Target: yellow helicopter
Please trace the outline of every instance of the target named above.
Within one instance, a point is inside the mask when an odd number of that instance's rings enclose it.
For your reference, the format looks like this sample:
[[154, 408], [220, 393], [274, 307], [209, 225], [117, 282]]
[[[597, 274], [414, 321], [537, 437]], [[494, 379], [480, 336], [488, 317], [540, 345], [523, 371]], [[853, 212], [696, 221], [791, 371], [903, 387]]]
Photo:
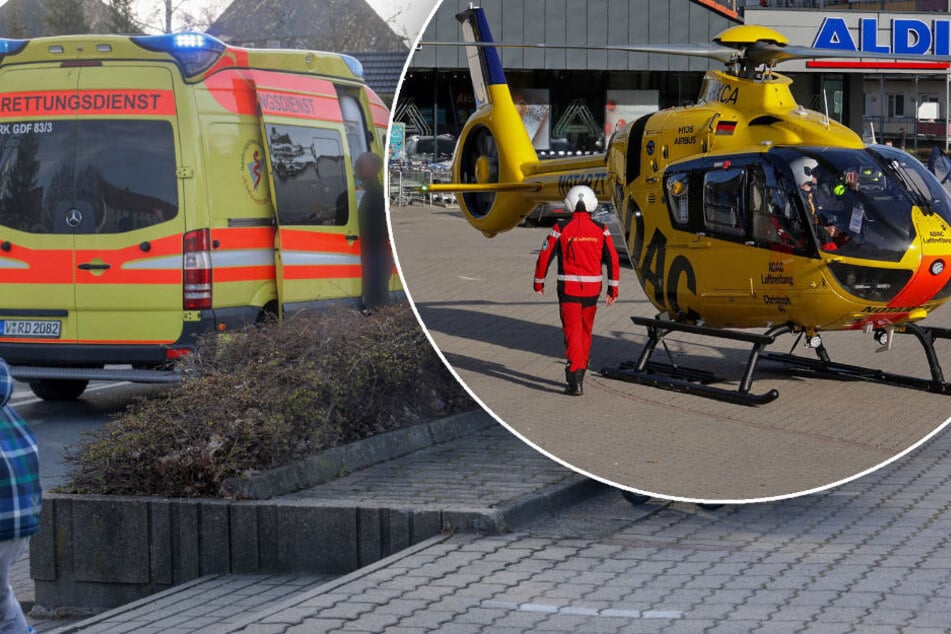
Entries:
[[[647, 328], [648, 340], [636, 361], [602, 371], [603, 376], [749, 405], [764, 404], [779, 397], [776, 389], [757, 395], [750, 392], [758, 362], [764, 357], [815, 376], [880, 382], [951, 394], [934, 348], [935, 339], [951, 339], [951, 331], [917, 324], [951, 296], [951, 196], [915, 157], [885, 145], [866, 146], [850, 128], [794, 102], [790, 79], [773, 71], [777, 63], [792, 59], [831, 57], [873, 57], [877, 55], [791, 46], [783, 35], [766, 27], [743, 25], [725, 30], [711, 45], [598, 47], [618, 50], [702, 56], [723, 62], [727, 69], [707, 71], [697, 104], [649, 114], [615, 131], [603, 155], [540, 161], [511, 97], [497, 49], [505, 46], [530, 47], [543, 45], [493, 43], [483, 8], [471, 7], [458, 15], [466, 50], [478, 109], [462, 129], [453, 159], [452, 183], [428, 187], [430, 191], [455, 192], [468, 222], [489, 238], [516, 225], [538, 202], [560, 200], [571, 186], [587, 184], [603, 199], [611, 197], [627, 236], [628, 247], [644, 292], [659, 312], [655, 319], [632, 317], [634, 324]], [[888, 350], [895, 334], [913, 334], [924, 349], [932, 377], [926, 379], [833, 362], [822, 342], [821, 331], [862, 330]], [[670, 331], [746, 342], [752, 348], [738, 388], [716, 386], [716, 377], [705, 371], [651, 361], [656, 347]], [[816, 353], [816, 358], [765, 351], [780, 335], [793, 333]], [[763, 334], [734, 329], [763, 328]]]

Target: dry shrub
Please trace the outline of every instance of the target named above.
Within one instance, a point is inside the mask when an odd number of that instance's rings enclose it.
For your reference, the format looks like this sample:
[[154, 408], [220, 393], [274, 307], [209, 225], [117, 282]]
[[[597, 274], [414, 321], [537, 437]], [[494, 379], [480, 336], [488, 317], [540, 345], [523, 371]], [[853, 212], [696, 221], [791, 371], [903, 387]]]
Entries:
[[179, 496], [218, 496], [223, 479], [287, 464], [317, 451], [474, 407], [470, 399], [437, 358], [406, 304], [384, 307], [370, 318], [344, 308], [297, 316], [284, 322], [269, 322], [227, 337], [209, 337], [180, 366], [185, 378], [179, 387], [133, 403], [126, 412], [88, 436], [67, 454], [72, 480], [63, 490], [78, 493]]

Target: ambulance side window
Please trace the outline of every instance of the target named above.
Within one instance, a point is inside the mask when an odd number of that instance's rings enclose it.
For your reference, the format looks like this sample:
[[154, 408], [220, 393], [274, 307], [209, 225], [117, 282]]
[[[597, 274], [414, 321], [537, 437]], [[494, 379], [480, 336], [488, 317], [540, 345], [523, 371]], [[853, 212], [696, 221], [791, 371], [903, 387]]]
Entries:
[[367, 128], [362, 109], [357, 99], [351, 95], [341, 94], [340, 99], [340, 105], [345, 127], [348, 149], [353, 160], [369, 150], [367, 139]]
[[[341, 94], [339, 100], [344, 123], [349, 154], [354, 165], [359, 157], [369, 150], [367, 135], [367, 128], [363, 113], [358, 100], [353, 95]], [[364, 192], [360, 179], [354, 173], [354, 180], [357, 186], [357, 202], [358, 206]]]
[[268, 124], [267, 129], [277, 209], [281, 225], [305, 225], [344, 226], [349, 223], [350, 197], [347, 174], [347, 163], [341, 136], [337, 131], [295, 126]]

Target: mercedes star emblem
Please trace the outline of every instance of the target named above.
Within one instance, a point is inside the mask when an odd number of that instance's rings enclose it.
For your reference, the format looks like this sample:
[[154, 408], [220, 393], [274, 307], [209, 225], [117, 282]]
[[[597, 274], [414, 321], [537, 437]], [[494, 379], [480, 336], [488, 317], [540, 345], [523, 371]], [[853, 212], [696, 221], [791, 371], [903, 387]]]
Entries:
[[76, 228], [82, 224], [83, 220], [83, 215], [78, 209], [74, 208], [68, 211], [66, 215], [65, 220], [67, 225], [72, 228]]

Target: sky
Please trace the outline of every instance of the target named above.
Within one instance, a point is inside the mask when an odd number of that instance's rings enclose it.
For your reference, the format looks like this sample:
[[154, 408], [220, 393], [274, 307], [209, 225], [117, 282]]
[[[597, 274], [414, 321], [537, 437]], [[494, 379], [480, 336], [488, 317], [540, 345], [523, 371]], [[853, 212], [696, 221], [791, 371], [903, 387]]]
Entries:
[[[412, 42], [421, 29], [437, 0], [366, 0], [385, 20], [395, 17], [392, 28], [400, 35], [408, 35]], [[215, 10], [217, 15], [230, 4], [230, 0], [174, 0], [174, 6], [180, 6], [183, 12], [199, 15], [207, 8]], [[159, 12], [165, 3], [158, 0], [135, 0], [135, 7], [142, 19], [150, 23], [161, 25], [163, 18]], [[173, 27], [182, 28], [179, 23]]]

